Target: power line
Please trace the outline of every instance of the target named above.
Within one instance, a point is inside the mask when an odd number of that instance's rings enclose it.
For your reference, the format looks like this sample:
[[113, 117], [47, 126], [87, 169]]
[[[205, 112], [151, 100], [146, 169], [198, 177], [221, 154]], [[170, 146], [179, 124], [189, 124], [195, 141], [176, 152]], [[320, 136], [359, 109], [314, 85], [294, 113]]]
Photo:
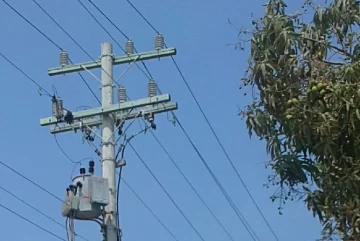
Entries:
[[6, 210], [20, 218], [26, 221], [36, 227], [51, 235], [60, 240], [65, 241], [66, 241], [66, 240], [57, 235], [50, 231], [46, 229], [32, 221], [19, 214], [12, 210], [2, 204], [0, 204], [0, 208], [1, 207]]
[[152, 215], [166, 231], [172, 236], [174, 240], [179, 241], [176, 237], [170, 230], [159, 218], [146, 203], [137, 193], [126, 181], [124, 178], [121, 178], [123, 182], [137, 198], [144, 206]]
[[[107, 34], [116, 44], [124, 53], [126, 53], [125, 49], [121, 46], [119, 42], [113, 36], [100, 22], [91, 12], [81, 1], [82, 0], [77, 0], [80, 4], [86, 11]], [[147, 79], [152, 79], [150, 72], [146, 73], [135, 61], [135, 64], [141, 72], [145, 75]], [[148, 70], [146, 67], [145, 69], [148, 71]]]
[[19, 12], [12, 6], [6, 1], [5, 0], [1, 0], [18, 15], [29, 24], [35, 29], [42, 35], [50, 42], [58, 48], [58, 49], [63, 50], [62, 48], [51, 39], [43, 32], [32, 23], [24, 16]]
[[[194, 143], [176, 115], [172, 110], [171, 112], [172, 114], [174, 119], [179, 125], [184, 134], [199, 157], [206, 169], [209, 173], [222, 193], [225, 198], [228, 202], [230, 206], [233, 210], [238, 218], [241, 222], [253, 240], [255, 241], [260, 239], [245, 218], [230, 196], [220, 182], [210, 167], [202, 156], [198, 149]], [[161, 94], [162, 93], [160, 88], [158, 86], [158, 90]]]
[[150, 131], [152, 135], [165, 153], [176, 168], [181, 175], [191, 188], [197, 196], [208, 211], [213, 217], [226, 234], [230, 239], [230, 240], [234, 241], [233, 237], [231, 235], [227, 229], [226, 229], [222, 223], [217, 217], [204, 200], [190, 181], [181, 170], [173, 158], [164, 146], [153, 132], [154, 131]]
[[54, 137], [54, 139], [57, 145], [57, 146], [65, 157], [71, 162], [74, 164], [79, 164], [79, 162], [74, 161], [64, 150], [59, 143], [55, 134], [53, 135]]
[[[72, 37], [51, 15], [35, 0], [31, 0], [44, 12], [59, 28], [75, 43], [89, 58], [95, 62], [97, 62], [81, 45], [81, 44]], [[80, 73], [78, 71], [79, 76], [81, 77], [83, 81], [96, 99], [97, 99], [98, 103], [101, 104], [100, 100], [98, 98], [91, 88]], [[103, 68], [101, 68], [106, 74], [110, 76]], [[70, 58], [69, 61], [73, 64]]]
[[[111, 25], [115, 27], [127, 40], [131, 40], [130, 39], [114, 22], [98, 7], [93, 1], [89, 0], [88, 0], [101, 14], [103, 16], [111, 23]], [[147, 66], [144, 61], [141, 61], [142, 64], [147, 73], [152, 80], [153, 78], [153, 77]], [[138, 54], [138, 52], [136, 48], [134, 47], [135, 52]]]
[[160, 34], [160, 32], [150, 23], [151, 22], [146, 19], [148, 18], [144, 18], [146, 17], [133, 5], [131, 1], [127, 0], [127, 1], [131, 6], [143, 19], [157, 34]]
[[[64, 51], [58, 44], [49, 37], [42, 31], [37, 27], [29, 20], [5, 0], [1, 0], [11, 9], [19, 16], [29, 24], [38, 32], [61, 51]], [[101, 103], [99, 99], [93, 91], [87, 82], [84, 78], [81, 73], [78, 72], [79, 75], [84, 83], [91, 92], [100, 104]], [[71, 59], [68, 60], [72, 63]]]
[[242, 223], [243, 225], [254, 241], [259, 240], [261, 240], [259, 238], [249, 224], [246, 219], [240, 211], [218, 179], [203, 157], [198, 149], [190, 137], [185, 129], [182, 125], [178, 118], [174, 114], [174, 117], [180, 128], [183, 132], [192, 146], [207, 170], [208, 171], [215, 182], [228, 202], [231, 207], [234, 211], [237, 216]]
[[[258, 237], [244, 218], [238, 208], [235, 206], [234, 208], [234, 204], [232, 200], [230, 200], [232, 199], [228, 200], [231, 206], [233, 206], [235, 213], [239, 218], [242, 223], [243, 223], [245, 227], [253, 238], [255, 239], [255, 236], [259, 241], [259, 239]], [[110, 23], [127, 39], [129, 39], [129, 37], [118, 27], [117, 26], [112, 20], [108, 18], [104, 12], [90, 0], [88, 0]], [[89, 10], [78, 0], [80, 3], [94, 19], [104, 30], [112, 39], [116, 42], [116, 41], [112, 36], [94, 16], [95, 15], [91, 14]], [[225, 228], [225, 232], [226, 232], [228, 236], [230, 234], [228, 233]], [[231, 197], [227, 196], [225, 196], [227, 199]], [[250, 230], [246, 227], [249, 226], [250, 228]], [[219, 221], [216, 217], [214, 218], [218, 221]], [[175, 116], [174, 112], [171, 113]], [[221, 223], [220, 226], [224, 227]], [[224, 188], [220, 187], [218, 188], [222, 189]], [[254, 235], [250, 232], [252, 231], [254, 234]], [[213, 214], [211, 210], [209, 211]], [[208, 208], [209, 207], [205, 204], [207, 207]], [[243, 218], [245, 221], [244, 223]], [[157, 32], [158, 34], [160, 33], [158, 32]], [[161, 93], [160, 89], [159, 90]], [[193, 187], [191, 184], [190, 185]]]
[[[183, 177], [185, 180], [200, 199], [205, 206], [218, 223], [228, 236], [232, 241], [233, 239], [229, 233], [212, 211], [199, 194], [194, 187], [186, 177], [184, 174], [177, 165], [167, 151], [153, 132], [151, 132], [154, 137], [159, 144], [168, 156], [177, 169]], [[101, 14], [102, 15], [128, 40], [130, 39], [126, 34], [126, 33], [119, 28], [100, 8], [92, 1], [88, 0]], [[151, 75], [144, 62], [143, 60], [142, 62], [150, 75], [151, 77]], [[108, 33], [109, 35], [108, 31], [104, 30]], [[103, 27], [102, 24], [101, 27]]]
[[[81, 48], [92, 60], [92, 58], [80, 44], [63, 28], [61, 26], [55, 19], [51, 17], [51, 15], [34, 0], [33, 1], [54, 23], [62, 30], [66, 33], [68, 37], [72, 39], [79, 48]], [[161, 221], [155, 214], [146, 204], [132, 188], [123, 180], [124, 182], [136, 196], [145, 206], [169, 233], [176, 240], [178, 240], [171, 232]], [[62, 153], [73, 163], [75, 163], [66, 153], [59, 144], [56, 138], [56, 136], [54, 136], [57, 144]], [[27, 20], [28, 24], [29, 23], [44, 36], [49, 40], [52, 40], [49, 38], [42, 32]], [[81, 74], [79, 73], [80, 76], [84, 81], [95, 97], [98, 101], [100, 104], [99, 100], [83, 78]], [[30, 181], [34, 184], [39, 187], [45, 191], [47, 190], [45, 190], [30, 180], [25, 177], [21, 175], [23, 177]], [[101, 24], [94, 18], [107, 33], [111, 36], [109, 32], [107, 32]], [[91, 14], [84, 5], [80, 2], [83, 7], [87, 10], [89, 14]], [[117, 43], [120, 48], [125, 52], [125, 50], [121, 47], [119, 43]], [[21, 174], [14, 170], [10, 169], [11, 170], [18, 174]], [[55, 44], [55, 42], [51, 41], [53, 43], [58, 47], [60, 47], [59, 45]], [[16, 11], [19, 15], [23, 17], [20, 13]], [[112, 37], [115, 42], [117, 41]], [[152, 79], [150, 72], [149, 73], [149, 74]], [[147, 69], [145, 65], [144, 67]], [[61, 48], [58, 49], [62, 50]], [[71, 60], [70, 61], [72, 64]], [[0, 163], [3, 164], [5, 163]]]
[[203, 241], [206, 241], [188, 218], [177, 204], [174, 200], [161, 183], [158, 179], [145, 162], [139, 154], [134, 148], [132, 144], [130, 142], [129, 145], [132, 149], [136, 155], [148, 171], [158, 184], [171, 201], [187, 222], [195, 232], [199, 238]]
[[26, 77], [33, 83], [38, 87], [40, 95], [41, 95], [41, 94], [40, 90], [41, 91], [45, 92], [49, 97], [52, 97], [52, 95], [45, 89], [33, 79], [28, 75], [20, 68], [13, 62], [3, 54], [0, 51], [0, 55], [8, 62], [20, 72]]
[[[56, 199], [64, 203], [64, 201], [62, 200], [54, 194], [44, 188], [30, 179], [25, 176], [17, 171], [6, 164], [4, 162], [0, 161], [1, 166], [2, 165], [13, 172], [42, 190]], [[157, 220], [167, 231], [176, 241], [179, 241], [174, 235], [164, 224], [156, 215], [150, 208], [141, 198], [129, 184], [122, 178], [122, 180], [125, 184], [143, 204], [148, 210]]]
[[38, 184], [33, 181], [19, 172], [17, 171], [13, 168], [4, 163], [5, 162], [0, 161], [1, 166], [2, 165], [16, 174], [29, 182], [40, 189], [54, 198], [58, 200], [63, 203], [65, 202], [60, 198], [54, 194]]
[[[19, 197], [10, 191], [0, 185], [0, 189], [7, 193], [24, 204], [40, 214], [58, 225], [64, 228], [66, 228], [66, 226], [59, 222], [54, 219], [48, 215], [44, 213], [37, 208], [28, 203], [24, 200]], [[80, 235], [75, 233], [76, 236], [86, 241], [90, 241], [89, 240]]]
[[115, 24], [114, 23], [95, 3], [92, 2], [94, 1], [88, 0], [101, 14], [103, 16], [119, 31], [128, 41], [130, 38]]
[[[279, 241], [279, 239], [277, 235], [267, 219], [258, 205], [246, 184], [245, 183], [243, 179], [237, 170], [232, 160], [226, 150], [220, 139], [214, 129], [205, 113], [202, 108], [193, 91], [185, 77], [182, 72], [174, 57], [172, 56], [171, 55], [172, 60], [182, 79], [197, 105], [211, 131], [218, 143], [226, 157], [239, 180], [258, 211], [268, 227], [277, 241]], [[143, 19], [155, 32], [159, 34], [159, 32], [141, 12], [132, 4], [130, 0], [126, 0], [131, 6]], [[165, 47], [167, 47], [166, 45], [165, 43]]]

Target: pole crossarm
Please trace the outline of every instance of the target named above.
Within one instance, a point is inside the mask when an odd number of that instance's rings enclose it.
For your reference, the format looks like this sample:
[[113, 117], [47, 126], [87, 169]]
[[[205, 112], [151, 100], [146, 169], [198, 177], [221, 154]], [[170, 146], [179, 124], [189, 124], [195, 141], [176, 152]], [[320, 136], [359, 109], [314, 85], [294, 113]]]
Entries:
[[[156, 59], [176, 55], [176, 48], [165, 48], [167, 49], [162, 49], [158, 51], [153, 51], [128, 55], [124, 56], [114, 57], [113, 65], [117, 65], [124, 64], [152, 59]], [[47, 75], [52, 76], [70, 73], [93, 69], [97, 68], [101, 68], [101, 60], [89, 62], [71, 65], [67, 65], [63, 67], [50, 68]]]
[[[57, 126], [53, 127], [50, 131], [51, 134], [55, 134], [62, 133], [70, 131], [75, 131], [80, 129], [83, 125], [90, 127], [100, 126], [102, 123], [102, 119], [100, 118], [93, 117], [91, 118], [83, 119], [81, 124], [79, 120], [70, 125], [66, 124], [63, 126]], [[151, 106], [147, 106], [145, 107], [141, 110], [143, 115], [149, 114], [150, 113], [157, 114], [170, 111], [176, 110], [179, 108], [178, 107], [177, 103], [164, 103], [162, 104], [158, 104]], [[130, 111], [132, 112], [131, 113], [125, 112], [121, 112], [116, 114], [116, 120], [124, 120], [132, 119], [138, 117], [142, 117], [138, 115], [139, 111], [139, 110], [135, 109]]]
[[[144, 106], [157, 104], [171, 101], [171, 98], [169, 94], [162, 94], [164, 95], [159, 95], [151, 97], [144, 98], [115, 104], [105, 107], [99, 107], [91, 109], [75, 112], [73, 112], [73, 119], [76, 120], [107, 114], [114, 112], [125, 111], [131, 109], [142, 107]], [[64, 121], [59, 121], [55, 116], [40, 119], [40, 125], [43, 126], [53, 125], [56, 124], [61, 123]]]

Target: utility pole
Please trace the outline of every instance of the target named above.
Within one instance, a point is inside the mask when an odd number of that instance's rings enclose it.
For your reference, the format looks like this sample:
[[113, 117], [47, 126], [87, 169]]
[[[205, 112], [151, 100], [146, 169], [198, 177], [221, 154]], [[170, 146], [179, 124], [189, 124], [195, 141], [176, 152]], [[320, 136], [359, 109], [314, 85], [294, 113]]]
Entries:
[[[116, 164], [115, 155], [114, 128], [115, 125], [112, 113], [107, 113], [102, 116], [102, 167], [103, 177], [108, 179], [109, 189], [109, 204], [105, 208], [105, 214], [104, 223], [106, 226], [106, 233], [108, 241], [117, 240], [118, 231], [116, 225], [116, 190], [116, 185], [115, 162]], [[113, 80], [113, 56], [112, 45], [109, 43], [103, 43], [101, 50], [102, 53], [101, 58], [101, 65], [102, 69], [101, 74], [102, 87], [101, 85], [102, 99], [102, 108], [110, 107], [113, 103], [113, 89], [114, 85]]]
[[[119, 234], [120, 227], [117, 226], [116, 181], [116, 169], [120, 160], [115, 160], [115, 123], [129, 119], [138, 118], [152, 117], [147, 119], [153, 125], [153, 115], [177, 109], [177, 103], [171, 103], [170, 95], [166, 94], [158, 95], [154, 92], [154, 81], [150, 80], [152, 88], [147, 98], [139, 99], [131, 101], [118, 100], [119, 103], [113, 104], [113, 88], [115, 87], [113, 79], [113, 65], [126, 64], [131, 64], [135, 62], [166, 57], [177, 54], [175, 48], [163, 48], [163, 37], [158, 35], [155, 42], [155, 51], [136, 54], [133, 50], [133, 43], [127, 41], [127, 56], [114, 57], [113, 53], [112, 44], [104, 42], [101, 46], [101, 59], [96, 61], [83, 63], [79, 64], [69, 65], [68, 60], [68, 56], [66, 52], [60, 53], [60, 67], [49, 69], [47, 73], [51, 76], [72, 73], [82, 71], [86, 71], [93, 75], [89, 70], [101, 67], [101, 107], [76, 112], [72, 112], [64, 108], [63, 100], [61, 100], [56, 96], [53, 97], [53, 116], [40, 119], [40, 126], [53, 126], [50, 132], [54, 134], [72, 131], [76, 131], [92, 130], [92, 127], [96, 127], [101, 126], [102, 133], [101, 138], [101, 143], [102, 149], [101, 156], [102, 172], [103, 178], [107, 180], [108, 188], [105, 192], [107, 196], [107, 204], [104, 209], [102, 227], [104, 230], [106, 241], [115, 241], [120, 240]], [[92, 202], [84, 208], [79, 200], [76, 205], [71, 204], [72, 213], [79, 214], [72, 218], [82, 220], [87, 220], [83, 217], [90, 213], [97, 215]], [[86, 210], [87, 214], [81, 215], [81, 212]], [[81, 171], [81, 175], [85, 175], [85, 171]], [[91, 202], [88, 196], [86, 202]], [[78, 199], [86, 198], [79, 196]], [[75, 195], [80, 195], [75, 191]]]

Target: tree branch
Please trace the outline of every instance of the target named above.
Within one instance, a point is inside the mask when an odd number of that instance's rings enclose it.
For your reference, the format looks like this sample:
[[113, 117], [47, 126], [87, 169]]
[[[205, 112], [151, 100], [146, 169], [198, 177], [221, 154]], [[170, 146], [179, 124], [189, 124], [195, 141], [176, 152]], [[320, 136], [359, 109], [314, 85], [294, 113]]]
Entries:
[[353, 60], [355, 60], [355, 57], [349, 53], [345, 51], [338, 47], [328, 44], [328, 43], [326, 44], [322, 41], [314, 39], [313, 39], [299, 35], [300, 38], [311, 41], [321, 44], [325, 45], [345, 55]]

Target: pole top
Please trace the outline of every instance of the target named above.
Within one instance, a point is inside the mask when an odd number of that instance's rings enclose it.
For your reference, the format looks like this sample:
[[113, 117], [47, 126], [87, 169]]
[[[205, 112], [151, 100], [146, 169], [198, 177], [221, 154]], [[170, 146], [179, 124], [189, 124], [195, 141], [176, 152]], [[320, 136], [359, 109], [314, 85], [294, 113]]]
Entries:
[[113, 49], [112, 44], [108, 42], [105, 42], [101, 44], [101, 51], [102, 55], [109, 55], [113, 54]]

